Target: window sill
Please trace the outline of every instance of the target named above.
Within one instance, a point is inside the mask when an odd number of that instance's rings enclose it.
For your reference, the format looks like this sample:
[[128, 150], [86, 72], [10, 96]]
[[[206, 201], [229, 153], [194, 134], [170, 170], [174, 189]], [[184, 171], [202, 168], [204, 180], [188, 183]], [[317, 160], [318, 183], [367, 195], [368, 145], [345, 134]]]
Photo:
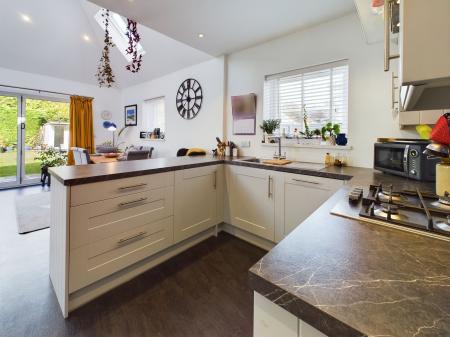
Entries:
[[[337, 145], [317, 144], [307, 144], [287, 143], [283, 143], [282, 141], [281, 147], [284, 148], [288, 147], [289, 148], [308, 148], [313, 149], [334, 150], [351, 150], [354, 148], [350, 145], [341, 146]], [[261, 143], [262, 146], [269, 147], [278, 147], [278, 143]]]

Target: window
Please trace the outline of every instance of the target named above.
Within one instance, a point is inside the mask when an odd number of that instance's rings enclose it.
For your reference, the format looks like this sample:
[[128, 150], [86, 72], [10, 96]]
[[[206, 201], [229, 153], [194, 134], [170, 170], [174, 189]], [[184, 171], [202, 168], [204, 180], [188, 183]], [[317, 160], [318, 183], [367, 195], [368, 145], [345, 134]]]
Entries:
[[[110, 29], [109, 29], [111, 37], [114, 43], [129, 63], [132, 59], [132, 55], [126, 53], [126, 50], [128, 47], [127, 26], [126, 19], [114, 12], [110, 11]], [[101, 9], [95, 14], [94, 18], [103, 30], [105, 30], [104, 18], [102, 17], [103, 9]], [[140, 43], [138, 43], [137, 48], [138, 55], [144, 55], [145, 51]]]
[[159, 129], [160, 133], [160, 138], [162, 138], [161, 135], [164, 135], [166, 131], [165, 126], [165, 101], [164, 97], [155, 98], [144, 101], [143, 106], [142, 129], [141, 131], [153, 132], [155, 129]]
[[264, 119], [281, 119], [280, 130], [285, 130], [286, 134], [293, 134], [295, 127], [302, 132], [304, 128], [303, 119], [305, 110], [308, 116], [308, 123], [311, 130], [322, 127], [328, 121], [341, 124], [341, 132], [348, 133], [348, 61], [339, 61], [318, 66], [301, 69], [273, 75], [266, 76], [264, 84]]

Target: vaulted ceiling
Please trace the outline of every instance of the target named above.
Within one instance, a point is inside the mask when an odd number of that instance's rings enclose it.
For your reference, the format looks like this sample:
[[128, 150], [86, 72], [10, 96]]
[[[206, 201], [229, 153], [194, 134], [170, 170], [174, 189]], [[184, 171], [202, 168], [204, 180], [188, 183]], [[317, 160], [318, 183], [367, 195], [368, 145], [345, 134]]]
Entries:
[[[233, 52], [292, 32], [336, 18], [355, 11], [353, 0], [89, 0], [139, 22], [144, 25], [205, 52], [216, 56]], [[199, 38], [198, 34], [203, 34], [204, 38]]]
[[[114, 48], [111, 53], [111, 63], [116, 76], [118, 87], [126, 87], [156, 78], [222, 54], [230, 53], [291, 32], [341, 16], [354, 11], [353, 0], [172, 0], [79, 0], [16, 0], [3, 2], [0, 14], [0, 26], [2, 30], [0, 37], [0, 67], [50, 76], [97, 85], [95, 75], [103, 44], [104, 32], [93, 17], [102, 6], [140, 23], [141, 44], [146, 51], [141, 70], [137, 75], [125, 70], [127, 62], [118, 49]], [[204, 34], [204, 38], [199, 38], [199, 33]]]
[[[2, 8], [0, 12], [0, 26], [2, 30], [0, 37], [1, 50], [0, 55], [0, 67], [50, 76], [97, 85], [95, 74], [102, 49], [104, 32], [93, 17], [101, 7], [84, 0], [16, 0], [12, 1], [2, 1]], [[125, 69], [127, 61], [117, 48], [113, 49], [111, 53], [112, 66], [116, 76], [118, 87], [125, 87], [153, 79], [211, 58], [211, 56], [144, 26], [139, 26], [143, 46], [146, 50], [141, 71], [137, 74], [133, 74]], [[86, 42], [84, 35], [88, 36], [90, 40]], [[28, 22], [24, 20], [24, 16], [29, 18]]]

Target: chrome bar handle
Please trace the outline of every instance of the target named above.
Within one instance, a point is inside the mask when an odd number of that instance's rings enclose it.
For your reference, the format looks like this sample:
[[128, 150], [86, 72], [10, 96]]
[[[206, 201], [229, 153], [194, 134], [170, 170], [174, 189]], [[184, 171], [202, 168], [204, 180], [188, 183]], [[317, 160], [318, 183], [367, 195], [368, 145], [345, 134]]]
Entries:
[[316, 185], [320, 185], [320, 183], [318, 182], [309, 181], [298, 179], [293, 178], [292, 180], [298, 182], [311, 184]]
[[217, 171], [218, 170], [214, 171], [214, 180], [213, 185], [214, 189], [217, 189]]
[[268, 198], [271, 198], [272, 196], [272, 191], [271, 186], [272, 182], [272, 178], [269, 174], [268, 181]]
[[120, 187], [118, 188], [120, 191], [130, 189], [138, 188], [142, 187], [147, 186], [147, 183], [143, 183], [135, 185]]
[[135, 204], [136, 203], [142, 202], [148, 199], [147, 197], [142, 197], [144, 198], [139, 198], [139, 199], [127, 202], [123, 202], [118, 205], [119, 207], [123, 207]]
[[390, 27], [392, 19], [392, 5], [394, 0], [385, 0], [384, 3], [384, 70], [385, 72], [389, 71], [390, 67], [390, 60], [393, 59], [399, 58], [399, 54], [393, 55], [391, 57], [390, 42]]
[[146, 234], [148, 233], [144, 231], [137, 234], [126, 238], [121, 239], [116, 243], [120, 245], [126, 243], [130, 241], [141, 237]]

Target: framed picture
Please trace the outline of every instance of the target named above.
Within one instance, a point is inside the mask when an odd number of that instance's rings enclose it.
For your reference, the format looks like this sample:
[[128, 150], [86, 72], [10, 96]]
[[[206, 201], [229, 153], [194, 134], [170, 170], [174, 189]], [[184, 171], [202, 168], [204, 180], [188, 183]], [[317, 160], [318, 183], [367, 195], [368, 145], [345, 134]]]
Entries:
[[234, 96], [231, 97], [232, 108], [233, 126], [233, 135], [256, 135], [256, 94], [246, 94], [248, 95]]
[[148, 134], [148, 132], [142, 131], [140, 133], [140, 139], [146, 139]]
[[137, 105], [128, 105], [130, 106], [125, 106], [124, 110], [125, 114], [125, 126], [137, 126]]

